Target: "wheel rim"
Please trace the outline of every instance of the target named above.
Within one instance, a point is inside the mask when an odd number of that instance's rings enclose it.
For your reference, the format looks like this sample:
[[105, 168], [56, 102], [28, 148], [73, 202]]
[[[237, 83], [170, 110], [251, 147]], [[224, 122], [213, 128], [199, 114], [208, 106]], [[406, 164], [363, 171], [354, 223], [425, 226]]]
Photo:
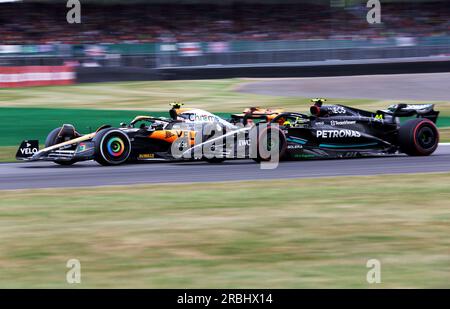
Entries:
[[429, 149], [435, 146], [436, 140], [436, 135], [433, 129], [427, 126], [423, 126], [425, 127], [420, 128], [418, 132], [417, 133], [417, 141], [420, 146], [424, 149]]
[[119, 137], [115, 137], [108, 140], [107, 146], [108, 154], [114, 157], [119, 157], [124, 153], [125, 149], [125, 143]]
[[113, 131], [106, 135], [103, 139], [101, 147], [101, 151], [104, 159], [110, 163], [114, 164], [118, 164], [123, 162], [127, 160], [130, 153], [130, 143], [127, 137], [123, 135], [123, 133], [119, 131]]

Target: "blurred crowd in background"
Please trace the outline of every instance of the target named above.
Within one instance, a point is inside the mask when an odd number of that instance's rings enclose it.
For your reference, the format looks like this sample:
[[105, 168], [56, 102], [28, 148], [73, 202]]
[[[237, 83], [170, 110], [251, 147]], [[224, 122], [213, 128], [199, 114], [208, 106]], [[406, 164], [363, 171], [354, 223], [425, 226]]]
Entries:
[[401, 36], [427, 37], [450, 34], [450, 6], [447, 0], [435, 3], [393, 4], [382, 4], [382, 23], [378, 25], [369, 25], [366, 21], [367, 7], [361, 6], [343, 8], [306, 4], [281, 4], [277, 5], [239, 4], [220, 6], [212, 4], [192, 5], [157, 4], [111, 5], [82, 5], [82, 24], [68, 24], [66, 20], [66, 6], [59, 4], [25, 4], [3, 3], [0, 7], [0, 44], [51, 44], [55, 43], [76, 44], [105, 43], [194, 42], [198, 41], [211, 42], [248, 40], [253, 41], [322, 39], [335, 38], [351, 39], [366, 38], [381, 38]]

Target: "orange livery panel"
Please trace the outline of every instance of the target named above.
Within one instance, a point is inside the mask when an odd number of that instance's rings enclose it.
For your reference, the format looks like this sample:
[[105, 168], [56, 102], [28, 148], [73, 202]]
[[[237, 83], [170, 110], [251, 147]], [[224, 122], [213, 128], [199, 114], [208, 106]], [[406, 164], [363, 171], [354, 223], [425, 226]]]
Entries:
[[195, 142], [195, 131], [170, 130], [159, 130], [161, 131], [156, 131], [152, 132], [149, 136], [149, 138], [161, 140], [171, 143], [175, 142], [178, 138], [183, 137], [189, 136], [190, 143], [192, 146]]

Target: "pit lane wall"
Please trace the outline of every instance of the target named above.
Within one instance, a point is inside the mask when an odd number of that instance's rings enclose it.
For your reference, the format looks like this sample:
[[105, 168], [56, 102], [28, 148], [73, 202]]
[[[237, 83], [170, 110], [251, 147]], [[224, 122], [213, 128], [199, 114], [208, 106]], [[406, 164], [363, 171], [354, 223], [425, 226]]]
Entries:
[[269, 78], [284, 77], [313, 77], [336, 76], [391, 74], [429, 73], [450, 72], [450, 57], [401, 59], [386, 61], [375, 60], [371, 61], [351, 61], [317, 62], [291, 64], [253, 65], [179, 67], [157, 68], [119, 67], [44, 66], [0, 67], [0, 88], [11, 88], [37, 86], [62, 85], [68, 85], [76, 83], [116, 82], [129, 81], [176, 80], [214, 79], [248, 77], [265, 77]]
[[68, 85], [76, 82], [76, 76], [75, 69], [70, 66], [19, 66], [17, 67], [0, 67], [0, 88], [12, 88], [36, 86], [63, 85]]

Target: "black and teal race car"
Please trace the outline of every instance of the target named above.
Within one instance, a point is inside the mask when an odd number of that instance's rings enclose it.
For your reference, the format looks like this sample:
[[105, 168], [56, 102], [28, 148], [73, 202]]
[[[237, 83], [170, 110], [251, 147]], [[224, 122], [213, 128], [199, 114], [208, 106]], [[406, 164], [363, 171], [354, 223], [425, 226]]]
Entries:
[[[353, 157], [404, 154], [412, 156], [427, 156], [431, 154], [437, 149], [439, 142], [439, 133], [435, 124], [440, 113], [434, 110], [434, 104], [397, 104], [390, 106], [386, 109], [373, 112], [342, 105], [325, 105], [325, 99], [314, 99], [309, 115], [295, 112], [286, 112], [268, 113], [266, 120], [260, 109], [249, 109], [243, 114], [232, 115], [231, 123], [240, 123], [245, 127], [233, 133], [238, 141], [234, 146], [244, 145], [249, 148], [248, 156], [258, 161], [271, 159], [271, 155], [266, 151], [266, 158], [261, 153], [261, 145], [271, 145], [277, 149], [277, 156], [281, 159], [348, 158]], [[235, 158], [236, 151], [229, 149], [225, 143], [218, 146], [223, 138], [219, 136], [215, 139], [211, 139], [201, 145], [195, 146], [209, 149], [208, 145], [215, 143], [213, 149], [220, 149], [223, 153], [214, 153], [217, 158]], [[256, 119], [259, 123], [251, 125], [249, 130], [249, 123]], [[276, 137], [273, 141], [269, 141], [269, 136]], [[276, 130], [276, 134], [271, 133]]]

